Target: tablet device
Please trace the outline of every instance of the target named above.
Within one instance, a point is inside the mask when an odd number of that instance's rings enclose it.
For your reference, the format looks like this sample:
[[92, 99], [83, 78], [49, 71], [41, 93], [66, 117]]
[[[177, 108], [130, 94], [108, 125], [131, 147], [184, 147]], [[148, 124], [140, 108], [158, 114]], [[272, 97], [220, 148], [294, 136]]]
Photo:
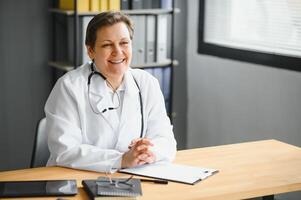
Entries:
[[69, 196], [76, 195], [77, 193], [77, 187], [76, 180], [47, 180], [39, 181], [41, 180], [37, 181], [0, 181], [0, 198], [3, 197], [30, 197], [53, 196]]

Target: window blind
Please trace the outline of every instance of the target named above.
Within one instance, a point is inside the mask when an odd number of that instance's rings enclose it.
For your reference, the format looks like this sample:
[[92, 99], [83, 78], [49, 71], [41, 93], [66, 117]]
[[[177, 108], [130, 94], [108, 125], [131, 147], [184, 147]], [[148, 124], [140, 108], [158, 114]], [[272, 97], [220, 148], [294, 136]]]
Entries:
[[301, 0], [225, 0], [205, 0], [204, 38], [204, 42], [227, 47], [233, 48], [273, 54], [301, 58]]

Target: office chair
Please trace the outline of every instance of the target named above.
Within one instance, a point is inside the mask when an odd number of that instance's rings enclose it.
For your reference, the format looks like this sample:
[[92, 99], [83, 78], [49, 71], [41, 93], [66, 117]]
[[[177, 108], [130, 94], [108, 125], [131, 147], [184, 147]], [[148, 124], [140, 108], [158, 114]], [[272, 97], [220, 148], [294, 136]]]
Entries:
[[34, 146], [32, 154], [31, 163], [31, 168], [38, 167], [46, 166], [47, 161], [50, 155], [49, 148], [48, 150], [47, 136], [45, 131], [46, 125], [46, 118], [42, 118], [38, 123], [36, 129], [36, 133], [35, 137]]

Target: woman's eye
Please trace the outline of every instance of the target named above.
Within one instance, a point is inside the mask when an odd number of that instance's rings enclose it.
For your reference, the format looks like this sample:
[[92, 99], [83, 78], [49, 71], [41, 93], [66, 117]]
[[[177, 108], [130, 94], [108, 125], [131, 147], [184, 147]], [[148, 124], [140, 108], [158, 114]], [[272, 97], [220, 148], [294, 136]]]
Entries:
[[110, 44], [103, 44], [102, 46], [103, 48], [110, 47], [112, 45]]
[[130, 42], [124, 41], [126, 42], [121, 42], [121, 45], [126, 45]]

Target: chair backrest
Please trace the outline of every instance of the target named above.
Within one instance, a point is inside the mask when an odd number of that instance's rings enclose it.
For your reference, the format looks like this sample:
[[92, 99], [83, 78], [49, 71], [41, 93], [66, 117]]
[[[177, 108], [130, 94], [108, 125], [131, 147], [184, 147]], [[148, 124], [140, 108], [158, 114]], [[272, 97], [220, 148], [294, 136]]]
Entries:
[[47, 139], [47, 135], [45, 131], [46, 125], [46, 118], [42, 118], [38, 123], [36, 129], [36, 133], [35, 137], [34, 146], [32, 154], [31, 164], [31, 168], [36, 167], [46, 166], [47, 161], [50, 155], [50, 153], [48, 147]]

